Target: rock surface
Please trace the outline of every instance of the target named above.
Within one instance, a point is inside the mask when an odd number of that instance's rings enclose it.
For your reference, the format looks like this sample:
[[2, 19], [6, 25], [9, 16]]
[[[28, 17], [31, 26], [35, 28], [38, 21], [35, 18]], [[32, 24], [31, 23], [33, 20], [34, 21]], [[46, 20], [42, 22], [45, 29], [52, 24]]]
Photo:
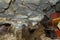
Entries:
[[[53, 12], [55, 12], [55, 9], [53, 7], [52, 9], [47, 0], [0, 0], [0, 17], [5, 18], [10, 18], [12, 20], [13, 19], [18, 20], [16, 19], [20, 20], [24, 22], [26, 21], [27, 22], [32, 20], [29, 18], [33, 18], [33, 20], [32, 21], [38, 22], [34, 20], [38, 19], [39, 22], [41, 18], [44, 18], [40, 16], [43, 15], [41, 16], [46, 15], [49, 17], [49, 15]], [[46, 11], [42, 11], [46, 9], [47, 9]], [[40, 18], [40, 19], [39, 20], [39, 18]], [[48, 38], [48, 40], [49, 40], [49, 39]]]

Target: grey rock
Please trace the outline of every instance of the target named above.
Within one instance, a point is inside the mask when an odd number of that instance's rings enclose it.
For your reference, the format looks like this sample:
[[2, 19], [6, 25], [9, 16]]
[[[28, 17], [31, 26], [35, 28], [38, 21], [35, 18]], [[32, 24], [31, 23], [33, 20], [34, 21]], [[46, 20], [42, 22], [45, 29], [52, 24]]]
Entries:
[[8, 3], [12, 0], [0, 0], [0, 2], [4, 3]]
[[56, 11], [60, 11], [60, 1], [56, 6]]
[[23, 18], [28, 18], [28, 16], [22, 15], [17, 15], [15, 18], [21, 19], [19, 18], [25, 19]]
[[0, 13], [2, 10], [3, 12], [5, 8], [7, 8], [10, 2], [10, 0], [0, 0]]
[[39, 14], [38, 16], [31, 18], [29, 18], [29, 20], [36, 21], [40, 21], [45, 17], [43, 15]]
[[[11, 5], [9, 6], [9, 2], [10, 2], [10, 0], [7, 1], [7, 0], [6, 1], [5, 0], [3, 1], [1, 0], [2, 2], [0, 2], [0, 13], [1, 11], [4, 11], [5, 8], [7, 8], [8, 6], [10, 7], [4, 13], [2, 13], [2, 15], [0, 14], [1, 15], [1, 17], [12, 18], [13, 19], [13, 18], [17, 20], [18, 19], [18, 20], [24, 20], [24, 21], [39, 21], [39, 20], [35, 20], [34, 18], [39, 19], [40, 17], [42, 18], [41, 15], [45, 15], [45, 14], [48, 15], [48, 14], [50, 15], [50, 14], [52, 11], [46, 11], [46, 13], [43, 12], [43, 9], [46, 9], [47, 8], [47, 10], [49, 10], [50, 9], [50, 5], [48, 4], [48, 1], [45, 0], [15, 0], [15, 1], [13, 0], [12, 1], [14, 1], [13, 3], [11, 3]], [[28, 18], [33, 18], [34, 20], [32, 20]], [[5, 1], [5, 2], [4, 2]], [[41, 14], [41, 15], [40, 14]]]
[[27, 3], [26, 6], [31, 10], [36, 10], [38, 6], [38, 5], [31, 3]]
[[24, 3], [33, 3], [38, 5], [40, 1], [41, 0], [24, 0]]
[[60, 0], [48, 0], [51, 5], [56, 5], [56, 3]]

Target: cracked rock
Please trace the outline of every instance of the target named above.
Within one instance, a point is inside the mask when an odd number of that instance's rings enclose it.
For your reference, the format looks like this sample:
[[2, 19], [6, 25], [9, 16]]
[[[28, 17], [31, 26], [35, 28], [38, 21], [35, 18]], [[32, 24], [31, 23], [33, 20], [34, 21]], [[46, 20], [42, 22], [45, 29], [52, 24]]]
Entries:
[[12, 6], [7, 10], [6, 9], [5, 14], [8, 15], [14, 15], [14, 8], [13, 10]]
[[13, 0], [0, 0], [0, 13], [3, 12], [8, 9], [12, 1]]

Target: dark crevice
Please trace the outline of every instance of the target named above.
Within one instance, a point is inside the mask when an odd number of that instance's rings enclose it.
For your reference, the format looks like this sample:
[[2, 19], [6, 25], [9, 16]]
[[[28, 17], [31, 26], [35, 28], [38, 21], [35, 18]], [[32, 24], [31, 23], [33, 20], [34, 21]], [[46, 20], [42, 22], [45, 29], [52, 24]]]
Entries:
[[36, 29], [31, 29], [33, 30], [29, 29], [29, 33], [31, 34], [35, 32]]

